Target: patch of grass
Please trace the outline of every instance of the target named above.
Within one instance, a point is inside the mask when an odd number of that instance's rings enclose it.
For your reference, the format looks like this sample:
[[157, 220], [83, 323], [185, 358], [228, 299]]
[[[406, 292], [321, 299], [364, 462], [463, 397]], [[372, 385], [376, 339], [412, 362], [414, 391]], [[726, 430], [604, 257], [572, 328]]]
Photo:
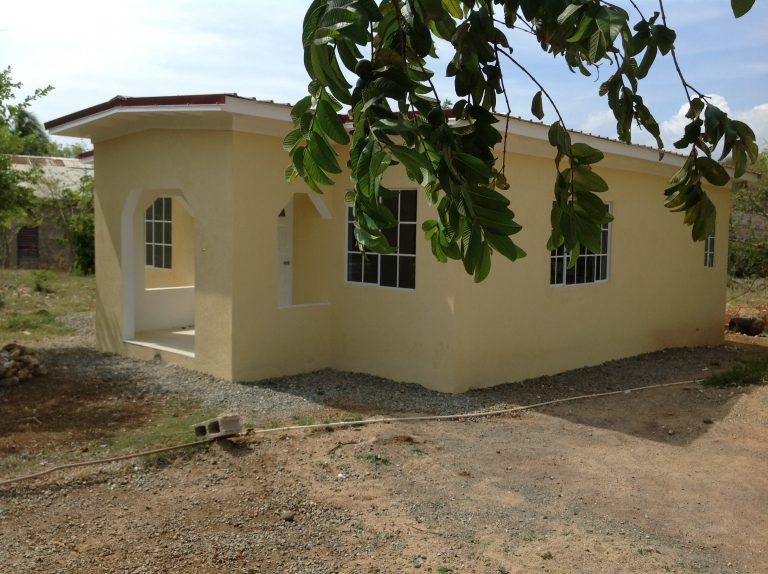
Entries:
[[653, 553], [653, 549], [645, 548], [640, 548], [639, 550], [638, 548], [638, 552], [641, 556], [645, 556], [650, 554]]
[[329, 424], [339, 422], [356, 422], [361, 421], [365, 419], [365, 415], [358, 413], [349, 413], [339, 417], [325, 417], [321, 420], [322, 424]]
[[709, 376], [701, 383], [706, 386], [723, 387], [733, 387], [751, 385], [763, 385], [768, 384], [768, 359], [759, 359], [742, 363], [726, 372]]
[[[61, 433], [44, 431], [45, 441], [54, 440], [56, 446], [49, 445], [43, 452], [27, 452], [26, 448], [0, 456], [0, 478], [6, 478], [28, 474], [62, 464], [107, 458], [169, 446], [174, 446], [198, 440], [192, 429], [193, 424], [213, 417], [219, 413], [201, 407], [196, 403], [185, 401], [170, 401], [154, 408], [148, 407], [146, 418], [136, 426], [120, 428], [95, 427], [93, 435], [63, 441]], [[176, 459], [192, 456], [195, 450], [183, 449], [128, 460], [126, 464], [152, 466], [162, 465]], [[30, 433], [38, 432], [37, 424], [29, 423]], [[96, 471], [96, 467], [86, 467], [84, 471], [89, 474]]]
[[388, 465], [392, 462], [385, 456], [373, 453], [363, 454], [356, 454], [355, 458], [359, 460], [363, 460], [376, 465]]
[[47, 294], [53, 293], [54, 291], [50, 285], [50, 282], [54, 276], [50, 271], [41, 270], [37, 270], [32, 272], [33, 287], [35, 292]]
[[310, 416], [304, 416], [298, 415], [293, 417], [293, 420], [297, 426], [305, 426], [312, 425], [316, 422], [314, 418]]
[[[44, 309], [41, 309], [32, 313], [24, 314], [10, 314], [6, 320], [6, 327], [11, 330], [17, 331], [26, 330], [31, 330], [54, 326], [57, 322], [55, 317], [48, 311]], [[65, 327], [61, 326], [62, 330]]]
[[174, 401], [165, 406], [161, 412], [157, 413], [147, 420], [146, 424], [134, 429], [116, 434], [104, 441], [112, 451], [132, 451], [147, 450], [199, 440], [194, 434], [192, 428], [194, 424], [215, 417], [218, 413], [209, 408], [202, 408], [195, 403], [179, 402]]
[[452, 569], [441, 565], [442, 566], [438, 566], [437, 571], [438, 573], [443, 574], [452, 574], [455, 572]]
[[95, 281], [93, 276], [76, 276], [64, 272], [50, 271], [35, 271], [23, 269], [3, 269], [0, 275], [0, 299], [3, 303], [0, 307], [0, 343], [15, 341], [21, 342], [38, 341], [67, 334], [70, 330], [63, 326], [58, 320], [61, 316], [78, 312], [93, 311], [95, 307]]
[[417, 456], [423, 456], [427, 454], [426, 451], [423, 450], [417, 447], [411, 449], [411, 452]]

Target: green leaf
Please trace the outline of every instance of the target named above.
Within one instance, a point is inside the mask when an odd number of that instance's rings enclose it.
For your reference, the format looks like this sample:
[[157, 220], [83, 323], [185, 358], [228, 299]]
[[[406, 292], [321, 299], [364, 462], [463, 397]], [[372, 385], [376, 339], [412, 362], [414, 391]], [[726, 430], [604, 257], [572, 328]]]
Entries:
[[584, 143], [576, 143], [572, 145], [572, 156], [577, 159], [580, 164], [593, 164], [603, 160], [604, 156], [603, 152]]
[[483, 241], [480, 245], [480, 249], [478, 251], [476, 264], [474, 272], [474, 282], [479, 283], [486, 279], [491, 270], [491, 253], [490, 248], [487, 242]]
[[696, 167], [707, 180], [714, 185], [721, 186], [727, 184], [730, 179], [730, 177], [721, 164], [711, 158], [705, 157], [698, 157], [695, 163]]
[[320, 168], [327, 172], [338, 174], [341, 173], [341, 169], [336, 158], [336, 153], [326, 141], [322, 133], [314, 133], [309, 142], [308, 150], [313, 159]]
[[735, 17], [739, 18], [747, 13], [753, 6], [756, 0], [731, 0], [732, 9]]
[[330, 103], [325, 100], [321, 100], [317, 106], [316, 115], [316, 119], [324, 133], [337, 143], [344, 145], [349, 144], [349, 135], [344, 128], [344, 124], [335, 111]]
[[294, 124], [298, 124], [299, 121], [303, 114], [308, 111], [311, 107], [312, 103], [312, 96], [306, 96], [299, 100], [293, 107], [290, 113], [292, 119]]
[[667, 55], [674, 46], [674, 44], [676, 37], [676, 33], [672, 30], [662, 25], [654, 25], [651, 29], [652, 36], [662, 55]]
[[[574, 182], [591, 191], [598, 192], [604, 192], [608, 190], [608, 185], [602, 177], [593, 171], [592, 171], [590, 167], [585, 165], [577, 165], [572, 168]], [[570, 170], [566, 170], [562, 173], [567, 180], [568, 178], [567, 172]]]
[[642, 79], [646, 77], [654, 62], [657, 55], [658, 50], [655, 45], [649, 45], [646, 49], [643, 57], [638, 67], [637, 74], [637, 79]]
[[542, 100], [543, 91], [539, 90], [535, 95], [532, 101], [531, 108], [532, 113], [537, 119], [542, 120], [544, 115]]
[[685, 117], [692, 120], [698, 119], [701, 113], [704, 109], [706, 105], [705, 101], [700, 97], [696, 97], [691, 100], [688, 112], [687, 112]]
[[594, 18], [588, 14], [583, 16], [581, 20], [578, 28], [576, 32], [570, 37], [566, 41], [571, 43], [578, 42], [584, 35], [594, 20]]
[[292, 163], [285, 168], [284, 174], [284, 178], [287, 183], [291, 183], [299, 176], [298, 172], [296, 168]]
[[310, 153], [305, 153], [303, 157], [303, 164], [306, 175], [313, 180], [318, 183], [326, 185], [332, 185], [334, 181], [329, 178], [317, 164]]
[[595, 63], [598, 59], [598, 55], [600, 48], [601, 40], [602, 36], [599, 30], [595, 30], [595, 31], [590, 38], [588, 55], [590, 63]]
[[442, 4], [445, 8], [454, 18], [459, 19], [463, 18], [463, 13], [460, 4], [458, 0], [442, 0]]
[[291, 152], [296, 146], [303, 136], [301, 129], [294, 129], [285, 136], [282, 143], [283, 149], [288, 152]]
[[567, 19], [583, 7], [583, 4], [569, 4], [557, 18], [557, 22], [562, 25]]
[[482, 180], [487, 181], [491, 178], [492, 174], [488, 165], [480, 159], [472, 155], [465, 153], [458, 153], [454, 155], [455, 160], [467, 168]]
[[615, 7], [602, 7], [598, 12], [595, 19], [597, 25], [604, 38], [606, 46], [611, 46], [621, 31], [626, 25], [628, 17], [627, 13], [623, 10]]
[[507, 236], [497, 234], [486, 231], [485, 234], [486, 240], [491, 246], [495, 250], [511, 261], [513, 261], [526, 256], [525, 251], [518, 246]]

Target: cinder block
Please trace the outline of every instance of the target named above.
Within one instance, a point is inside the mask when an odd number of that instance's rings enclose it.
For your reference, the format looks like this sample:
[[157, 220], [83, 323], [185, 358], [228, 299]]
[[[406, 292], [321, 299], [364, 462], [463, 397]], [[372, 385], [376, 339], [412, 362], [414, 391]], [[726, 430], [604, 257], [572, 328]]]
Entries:
[[229, 436], [237, 434], [241, 431], [241, 427], [240, 416], [236, 414], [221, 414], [218, 417], [193, 425], [193, 429], [196, 436], [208, 438], [216, 438]]

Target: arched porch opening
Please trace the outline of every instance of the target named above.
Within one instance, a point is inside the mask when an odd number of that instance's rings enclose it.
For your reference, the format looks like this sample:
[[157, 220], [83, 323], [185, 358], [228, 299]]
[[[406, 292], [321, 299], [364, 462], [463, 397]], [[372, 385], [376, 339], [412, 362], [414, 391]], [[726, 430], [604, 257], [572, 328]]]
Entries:
[[194, 219], [191, 208], [179, 190], [152, 190], [133, 193], [123, 209], [122, 261], [123, 285], [123, 338], [130, 343], [193, 357], [195, 350], [195, 276]]

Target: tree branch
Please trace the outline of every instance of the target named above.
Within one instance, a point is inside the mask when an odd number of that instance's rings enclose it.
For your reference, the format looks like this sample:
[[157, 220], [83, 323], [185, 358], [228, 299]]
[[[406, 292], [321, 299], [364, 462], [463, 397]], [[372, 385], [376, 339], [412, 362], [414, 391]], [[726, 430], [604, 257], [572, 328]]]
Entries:
[[556, 104], [550, 94], [544, 87], [531, 73], [527, 68], [520, 63], [510, 54], [504, 51], [498, 51], [506, 57], [535, 83], [546, 97], [554, 109], [563, 127], [567, 129], [565, 122]]
[[[707, 97], [687, 82], [684, 76], [676, 54], [676, 50], [673, 44], [671, 48], [671, 53], [676, 70], [685, 91], [690, 104], [692, 100], [691, 91], [695, 92], [701, 98], [706, 99]], [[663, 23], [666, 28], [667, 24], [663, 0], [659, 0], [659, 5]]]

